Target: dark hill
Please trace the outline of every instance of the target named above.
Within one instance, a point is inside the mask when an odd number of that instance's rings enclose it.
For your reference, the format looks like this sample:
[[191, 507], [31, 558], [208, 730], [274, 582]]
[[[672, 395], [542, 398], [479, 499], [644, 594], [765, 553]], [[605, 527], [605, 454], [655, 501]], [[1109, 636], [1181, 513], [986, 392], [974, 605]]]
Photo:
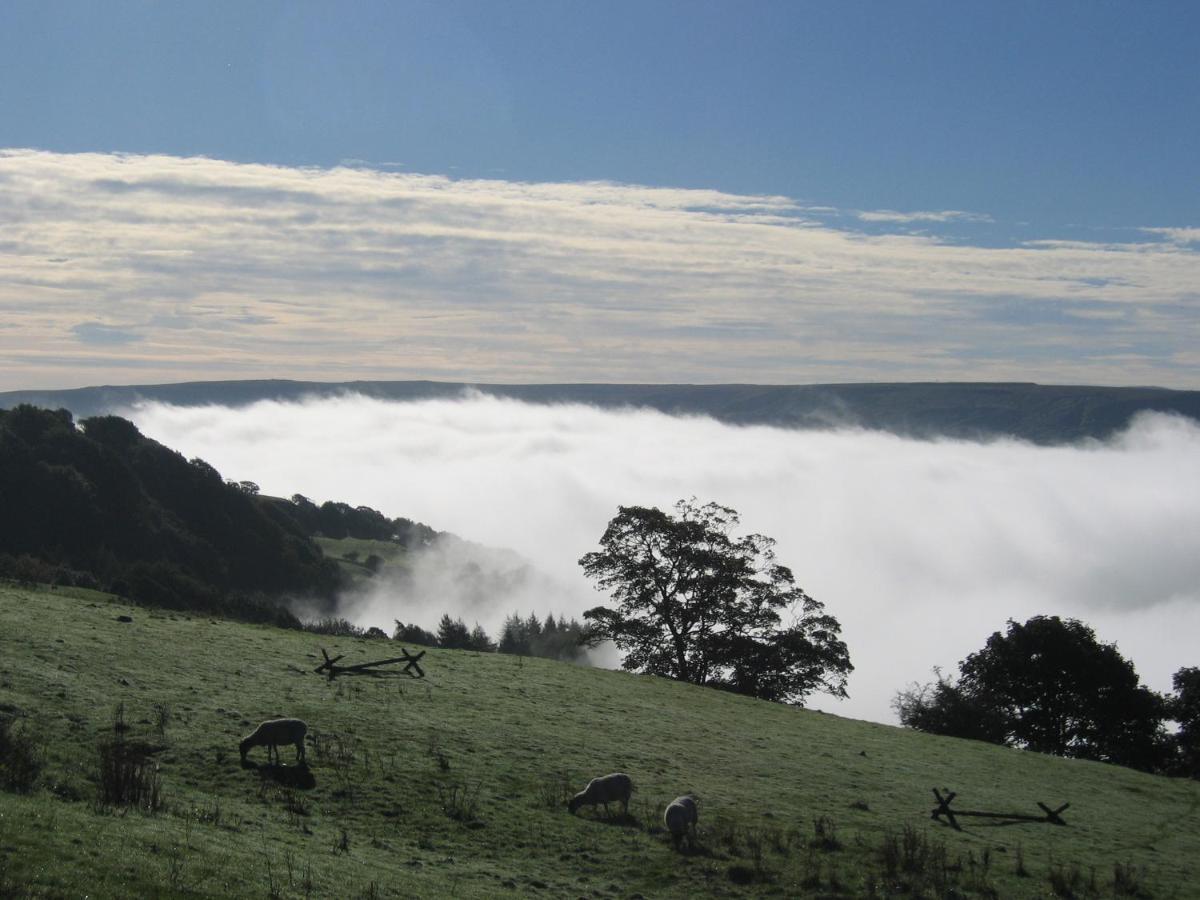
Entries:
[[536, 403], [584, 403], [604, 408], [645, 407], [671, 414], [705, 415], [730, 424], [807, 428], [855, 426], [924, 438], [945, 437], [988, 439], [1009, 436], [1041, 444], [1070, 443], [1089, 438], [1103, 439], [1126, 426], [1137, 412], [1150, 411], [1173, 413], [1200, 420], [1200, 392], [1147, 387], [1052, 386], [1027, 383], [925, 383], [789, 385], [621, 385], [597, 384], [493, 385], [415, 381], [363, 381], [332, 383], [273, 380], [197, 382], [159, 385], [91, 387], [71, 390], [0, 392], [0, 408], [25, 403], [71, 410], [77, 417], [111, 412], [144, 399], [183, 405], [216, 404], [238, 406], [265, 399], [296, 400], [308, 396], [327, 397], [353, 392], [380, 399], [409, 400], [456, 397], [469, 390]]
[[77, 429], [70, 413], [20, 406], [0, 413], [0, 574], [29, 581], [46, 581], [104, 588], [153, 605], [220, 611], [251, 618], [290, 619], [271, 601], [287, 594], [332, 602], [339, 578], [336, 565], [328, 560], [287, 506], [227, 483], [204, 460], [190, 460], [141, 434], [132, 423], [112, 415], [87, 418]]

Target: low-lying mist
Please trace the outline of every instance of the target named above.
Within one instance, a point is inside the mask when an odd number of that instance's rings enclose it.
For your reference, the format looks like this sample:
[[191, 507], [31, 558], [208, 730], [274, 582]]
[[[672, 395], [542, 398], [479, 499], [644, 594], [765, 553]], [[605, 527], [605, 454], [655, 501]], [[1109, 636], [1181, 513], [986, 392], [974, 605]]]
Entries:
[[390, 517], [405, 516], [493, 548], [510, 548], [532, 565], [505, 554], [471, 556], [476, 575], [464, 574], [464, 560], [443, 548], [417, 562], [419, 574], [403, 592], [386, 581], [348, 613], [360, 624], [391, 629], [394, 618], [432, 628], [443, 611], [483, 625], [493, 634], [511, 611], [574, 616], [604, 600], [582, 576], [576, 560], [594, 548], [618, 505], [669, 505], [684, 496], [717, 501], [741, 512], [743, 529], [776, 537], [779, 560], [793, 569], [798, 583], [841, 621], [854, 665], [847, 702], [814, 694], [811, 706], [861, 718], [894, 722], [890, 698], [911, 681], [927, 681], [935, 664], [950, 670], [1009, 620], [1051, 613], [1083, 619], [1133, 660], [1146, 684], [1168, 690], [1172, 671], [1197, 660], [1195, 635], [1200, 634], [1200, 427], [1188, 420], [1146, 414], [1110, 442], [1047, 448], [1015, 442], [920, 441], [860, 430], [803, 431], [734, 426], [640, 410], [606, 411], [580, 406], [541, 406], [475, 395], [456, 401], [393, 403], [353, 396], [294, 404], [262, 402], [244, 408], [143, 406], [129, 413], [144, 433], [191, 457], [199, 455], [228, 478], [258, 482], [264, 493], [372, 506]]

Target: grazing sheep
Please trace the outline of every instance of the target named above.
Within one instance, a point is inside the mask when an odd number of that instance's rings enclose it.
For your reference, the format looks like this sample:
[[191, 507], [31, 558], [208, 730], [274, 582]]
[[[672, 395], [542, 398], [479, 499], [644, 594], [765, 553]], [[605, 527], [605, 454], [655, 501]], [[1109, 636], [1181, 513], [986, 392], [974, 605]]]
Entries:
[[241, 757], [244, 762], [250, 749], [256, 746], [267, 746], [269, 765], [273, 754], [276, 763], [279, 764], [279, 755], [278, 746], [282, 744], [294, 744], [297, 752], [297, 761], [303, 763], [305, 759], [304, 739], [307, 732], [307, 725], [303, 720], [291, 718], [264, 721], [249, 735], [242, 740], [239, 746]]
[[632, 779], [625, 773], [613, 773], [608, 775], [592, 779], [583, 791], [573, 796], [568, 804], [569, 813], [575, 814], [581, 806], [603, 804], [607, 816], [609, 802], [621, 801], [623, 813], [627, 814], [629, 800], [633, 790]]
[[679, 850], [683, 838], [687, 836], [689, 847], [693, 845], [698, 815], [697, 806], [693, 797], [684, 795], [676, 798], [666, 808], [664, 814], [664, 822], [667, 829], [670, 833], [675, 847]]

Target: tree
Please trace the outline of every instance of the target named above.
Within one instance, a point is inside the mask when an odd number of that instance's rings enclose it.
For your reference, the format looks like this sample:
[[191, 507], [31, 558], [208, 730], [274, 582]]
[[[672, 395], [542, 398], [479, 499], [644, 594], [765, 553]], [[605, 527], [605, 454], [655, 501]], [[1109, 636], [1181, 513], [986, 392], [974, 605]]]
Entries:
[[1006, 738], [1006, 721], [1000, 713], [981, 702], [979, 698], [965, 691], [960, 684], [943, 675], [939, 669], [935, 668], [936, 681], [926, 684], [915, 684], [897, 693], [892, 705], [903, 726], [926, 732], [1003, 744]]
[[[623, 668], [726, 689], [770, 700], [800, 704], [815, 689], [845, 698], [847, 676], [853, 669], [836, 619], [823, 613], [823, 606], [795, 585], [791, 570], [775, 561], [774, 540], [755, 533], [738, 539], [730, 533], [740, 523], [736, 511], [712, 502], [701, 505], [695, 499], [678, 501], [674, 515], [652, 507], [620, 507], [600, 540], [601, 550], [583, 555], [579, 565], [617, 602], [615, 607], [600, 606], [583, 613], [589, 624], [588, 644], [611, 639], [624, 654]], [[783, 624], [783, 614], [791, 615], [790, 624]]]
[[500, 653], [522, 655], [531, 655], [529, 636], [524, 621], [515, 613], [508, 616], [504, 623], [498, 649]]
[[438, 637], [415, 624], [406, 624], [396, 618], [392, 638], [393, 640], [419, 644], [432, 647], [438, 646]]
[[495, 652], [497, 649], [497, 645], [490, 637], [482, 626], [477, 622], [471, 631], [469, 637], [468, 649], [474, 650], [480, 652]]
[[901, 692], [894, 703], [904, 724], [926, 731], [981, 739], [1059, 756], [1105, 761], [1147, 770], [1159, 769], [1164, 759], [1163, 699], [1140, 684], [1133, 666], [1113, 645], [1100, 642], [1091, 628], [1078, 620], [1036, 615], [1023, 624], [1009, 620], [1007, 633], [993, 632], [982, 649], [959, 663], [960, 676], [956, 684], [940, 677], [937, 685]]
[[1178, 670], [1173, 676], [1173, 693], [1168, 701], [1168, 717], [1178, 723], [1179, 729], [1175, 737], [1176, 751], [1174, 770], [1179, 774], [1200, 779], [1200, 668], [1190, 667]]
[[581, 645], [585, 637], [583, 628], [576, 619], [556, 618], [548, 613], [544, 625], [533, 612], [526, 619], [515, 613], [505, 618], [497, 650], [501, 653], [540, 657], [565, 661], [576, 661], [585, 654]]
[[471, 649], [471, 639], [469, 630], [461, 618], [456, 620], [451, 618], [448, 614], [443, 614], [438, 624], [438, 646], [447, 649]]

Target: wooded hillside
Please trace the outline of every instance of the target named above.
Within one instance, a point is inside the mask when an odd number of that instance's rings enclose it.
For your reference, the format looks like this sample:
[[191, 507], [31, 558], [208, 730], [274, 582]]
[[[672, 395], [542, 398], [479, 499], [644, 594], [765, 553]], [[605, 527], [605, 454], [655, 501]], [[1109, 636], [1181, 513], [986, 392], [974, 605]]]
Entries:
[[85, 419], [77, 429], [70, 413], [22, 406], [0, 414], [0, 576], [101, 588], [154, 605], [230, 612], [256, 618], [287, 618], [269, 601], [287, 593], [330, 603], [338, 583], [338, 571], [284, 506], [225, 482], [215, 469], [200, 459], [190, 460], [141, 434], [132, 423], [112, 415]]

